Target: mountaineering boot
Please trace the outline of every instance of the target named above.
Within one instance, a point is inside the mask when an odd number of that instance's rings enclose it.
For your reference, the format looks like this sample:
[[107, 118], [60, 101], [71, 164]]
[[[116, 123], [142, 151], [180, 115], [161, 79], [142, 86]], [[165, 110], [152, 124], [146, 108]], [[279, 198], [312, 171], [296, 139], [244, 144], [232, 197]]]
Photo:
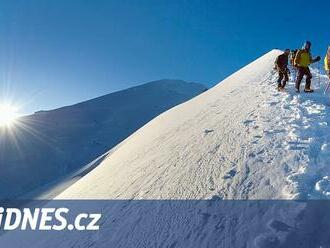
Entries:
[[313, 93], [315, 91], [311, 89], [304, 89], [304, 92], [307, 93]]

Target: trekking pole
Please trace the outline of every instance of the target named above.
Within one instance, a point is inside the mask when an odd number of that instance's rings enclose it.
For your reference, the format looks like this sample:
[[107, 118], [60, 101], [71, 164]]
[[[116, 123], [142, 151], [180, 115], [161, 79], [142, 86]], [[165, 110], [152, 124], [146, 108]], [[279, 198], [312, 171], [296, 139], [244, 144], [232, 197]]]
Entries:
[[320, 62], [318, 62], [318, 84], [319, 90], [321, 87], [321, 77], [320, 66]]
[[[326, 95], [330, 88], [330, 77], [328, 77], [327, 81], [323, 94]], [[330, 74], [329, 71], [326, 71], [327, 75], [329, 75]]]
[[[324, 91], [324, 95], [329, 91], [330, 87], [330, 79], [329, 81], [330, 78], [328, 78], [326, 86]], [[327, 73], [328, 74], [329, 74], [328, 70]]]
[[327, 93], [330, 88], [330, 81], [328, 81], [326, 87], [324, 91], [324, 95]]

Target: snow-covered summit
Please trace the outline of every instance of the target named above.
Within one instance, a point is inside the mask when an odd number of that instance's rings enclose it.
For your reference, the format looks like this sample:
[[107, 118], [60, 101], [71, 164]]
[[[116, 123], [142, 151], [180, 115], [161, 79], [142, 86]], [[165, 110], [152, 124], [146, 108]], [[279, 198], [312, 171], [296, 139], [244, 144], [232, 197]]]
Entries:
[[208, 199], [212, 198], [233, 199], [252, 199], [307, 198], [319, 193], [318, 197], [322, 197], [330, 191], [329, 169], [325, 168], [329, 153], [327, 148], [330, 141], [330, 131], [328, 124], [330, 111], [325, 106], [327, 99], [322, 93], [326, 78], [313, 69], [313, 85], [316, 90], [315, 94], [305, 94], [297, 95], [294, 91], [292, 79], [287, 88], [287, 93], [281, 93], [276, 90], [276, 75], [273, 70], [275, 57], [282, 51], [273, 50], [246, 66], [203, 94], [168, 111], [155, 118], [128, 138], [94, 170], [61, 194], [58, 198], [141, 199]]
[[17, 125], [9, 130], [5, 129], [0, 129], [0, 186], [0, 198], [15, 198], [16, 196], [41, 187], [48, 183], [63, 177], [80, 168], [116, 145], [150, 120], [162, 112], [197, 95], [206, 90], [206, 87], [200, 84], [168, 79], [156, 81], [113, 93], [80, 103], [48, 111], [39, 111], [32, 115], [20, 118]]

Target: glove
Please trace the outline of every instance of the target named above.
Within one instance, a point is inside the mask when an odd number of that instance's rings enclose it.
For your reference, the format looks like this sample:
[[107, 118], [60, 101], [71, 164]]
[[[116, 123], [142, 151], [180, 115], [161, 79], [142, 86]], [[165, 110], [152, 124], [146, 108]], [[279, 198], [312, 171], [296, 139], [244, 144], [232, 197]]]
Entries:
[[318, 56], [313, 60], [313, 62], [317, 62], [321, 60], [321, 58], [322, 57]]

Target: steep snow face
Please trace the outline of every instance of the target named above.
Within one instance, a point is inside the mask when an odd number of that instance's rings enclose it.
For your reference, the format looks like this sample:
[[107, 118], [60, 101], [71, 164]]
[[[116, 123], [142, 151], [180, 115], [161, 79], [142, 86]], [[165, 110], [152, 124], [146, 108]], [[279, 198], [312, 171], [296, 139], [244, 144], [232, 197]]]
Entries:
[[10, 130], [4, 128], [0, 129], [0, 173], [1, 177], [0, 184], [0, 198], [13, 197], [39, 187], [51, 181], [62, 177], [73, 171], [75, 171], [116, 145], [150, 120], [162, 112], [197, 95], [206, 90], [204, 85], [176, 80], [160, 80], [107, 95], [71, 106], [49, 111], [41, 111], [29, 116], [20, 118], [17, 125]]
[[274, 60], [282, 51], [273, 50], [240, 70], [213, 88], [199, 96], [164, 113], [150, 122], [131, 136], [96, 169], [61, 194], [59, 198], [143, 199], [208, 199], [212, 198], [233, 199], [263, 199], [322, 198], [330, 196], [329, 144], [330, 140], [328, 97], [322, 94], [327, 81], [326, 77], [313, 68], [313, 86], [317, 91], [313, 94], [296, 94], [294, 88], [294, 75], [292, 75], [285, 94], [276, 90], [277, 75], [273, 70]]
[[235, 73], [213, 88], [195, 98], [168, 111], [157, 117], [132, 135], [94, 170], [61, 194], [58, 198], [145, 199], [205, 199], [214, 197], [242, 199], [249, 198], [279, 198], [282, 194], [281, 190], [285, 183], [286, 167], [283, 160], [287, 151], [278, 147], [278, 142], [274, 143], [274, 140], [283, 128], [277, 119], [281, 110], [274, 105], [276, 95], [271, 84], [272, 76], [271, 72], [273, 68], [275, 57], [281, 53], [277, 50], [273, 50]]

